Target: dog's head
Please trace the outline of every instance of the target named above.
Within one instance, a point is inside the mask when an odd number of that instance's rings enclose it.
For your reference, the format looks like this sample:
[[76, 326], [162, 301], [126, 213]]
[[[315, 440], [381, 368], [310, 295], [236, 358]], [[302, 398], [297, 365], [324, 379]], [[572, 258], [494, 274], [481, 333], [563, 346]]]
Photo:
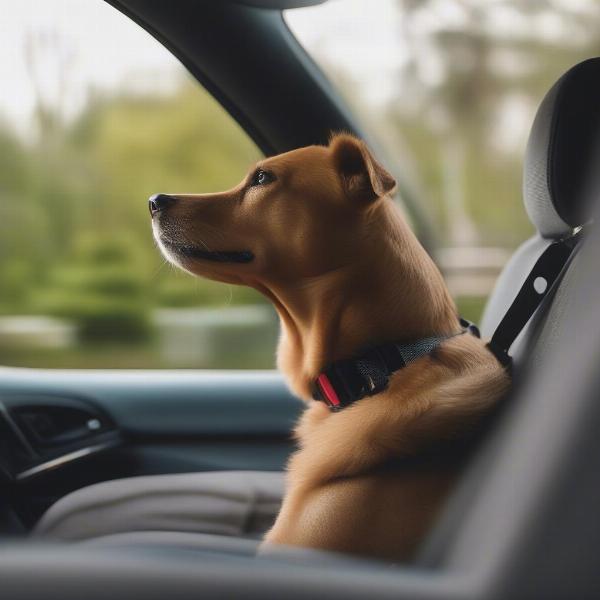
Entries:
[[312, 145], [260, 161], [239, 185], [226, 192], [199, 195], [177, 194], [173, 195], [157, 194], [149, 202], [155, 239], [166, 257], [173, 263], [194, 274], [232, 283], [250, 283], [270, 278], [282, 280], [317, 276], [338, 268], [357, 258], [373, 233], [368, 226], [370, 212], [380, 199], [393, 191], [396, 182], [373, 157], [363, 142], [349, 135], [342, 134], [334, 137], [328, 147]]

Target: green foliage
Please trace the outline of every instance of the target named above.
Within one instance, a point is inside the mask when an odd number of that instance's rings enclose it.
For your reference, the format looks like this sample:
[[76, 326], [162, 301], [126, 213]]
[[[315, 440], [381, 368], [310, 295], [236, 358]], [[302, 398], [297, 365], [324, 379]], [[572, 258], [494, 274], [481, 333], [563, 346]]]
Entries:
[[458, 313], [464, 318], [472, 322], [477, 324], [481, 322], [481, 319], [486, 302], [486, 298], [479, 296], [460, 296], [456, 301]]
[[185, 80], [174, 94], [153, 96], [129, 95], [94, 97], [74, 124], [66, 125], [58, 121], [32, 146], [26, 146], [0, 124], [0, 182], [0, 313], [28, 313], [42, 310], [78, 320], [82, 336], [95, 339], [115, 335], [125, 338], [147, 336], [148, 313], [152, 306], [189, 306], [255, 303], [263, 300], [254, 292], [194, 278], [163, 266], [164, 261], [153, 243], [146, 199], [158, 191], [207, 192], [225, 189], [237, 183], [250, 165], [260, 157], [259, 152], [216, 101], [196, 85]]
[[[112, 365], [161, 366], [152, 344], [140, 345], [133, 354], [126, 343], [151, 337], [150, 316], [153, 308], [240, 305], [266, 301], [253, 290], [193, 278], [165, 264], [152, 239], [146, 199], [155, 192], [213, 192], [234, 186], [259, 156], [258, 150], [212, 97], [186, 78], [173, 93], [137, 94], [101, 94], [89, 89], [88, 102], [75, 122], [65, 122], [51, 106], [36, 106], [38, 137], [25, 141], [0, 122], [0, 314], [46, 313], [74, 320], [89, 354], [66, 348], [64, 362], [81, 366], [105, 365], [108, 350], [97, 354], [92, 342], [123, 342], [110, 352]], [[503, 102], [517, 94], [533, 109], [559, 73], [583, 58], [596, 54], [598, 17], [584, 19], [564, 4], [565, 30], [577, 26], [584, 34], [575, 39], [536, 37], [534, 26], [548, 3], [511, 3], [515, 18], [530, 19], [530, 35], [506, 35], [486, 28], [485, 23], [493, 23], [497, 3], [448, 1], [464, 18], [447, 26], [442, 4], [436, 0], [397, 0], [403, 9], [399, 30], [406, 54], [397, 101], [373, 116], [384, 132], [402, 138], [414, 159], [409, 167], [434, 214], [441, 243], [453, 244], [456, 189], [464, 211], [476, 229], [475, 243], [512, 247], [532, 232], [522, 207], [520, 186], [522, 151], [501, 151], [494, 144], [495, 121]], [[459, 297], [460, 313], [477, 322], [484, 304], [483, 297]], [[226, 352], [230, 366], [271, 365], [272, 357], [259, 357], [259, 350], [253, 363], [244, 353]], [[348, 100], [358, 105], [362, 96], [343, 79], [343, 72], [329, 73], [347, 92]], [[439, 65], [444, 76], [433, 80], [423, 77], [422, 61]], [[21, 364], [55, 365], [46, 350], [39, 350], [39, 364], [29, 352]], [[427, 35], [427, 48], [422, 44], [425, 35], [413, 35], [424, 23], [427, 12], [437, 24]], [[447, 160], [455, 143], [462, 144], [462, 162]], [[0, 348], [0, 363], [19, 350]], [[448, 164], [454, 164], [453, 179], [448, 177]], [[510, 70], [496, 66], [515, 63]]]
[[138, 231], [148, 234], [149, 228], [146, 201], [151, 194], [158, 192], [208, 192], [226, 189], [237, 183], [250, 165], [260, 157], [257, 150], [216, 102], [196, 87], [186, 82], [175, 95], [161, 97], [129, 96], [95, 100], [74, 127], [69, 140], [86, 156], [89, 168], [95, 170], [101, 190], [94, 190], [99, 203], [95, 211], [105, 224], [121, 226], [124, 219]]
[[0, 265], [0, 282], [2, 282], [2, 291], [0, 303], [0, 313], [6, 312], [7, 313], [15, 312], [15, 307], [20, 306], [28, 306], [30, 297], [30, 284], [33, 279], [32, 274], [33, 268], [31, 264], [24, 259], [15, 257], [12, 261], [3, 261]]
[[76, 323], [80, 339], [85, 342], [115, 341], [137, 342], [148, 338], [151, 333], [149, 317], [148, 280], [140, 266], [140, 261], [134, 244], [125, 236], [96, 236], [86, 235], [76, 245], [75, 259], [71, 262], [57, 267], [51, 273], [49, 285], [37, 299], [37, 309], [48, 314], [71, 319]]
[[220, 283], [198, 279], [191, 279], [188, 274], [178, 273], [171, 277], [164, 277], [155, 290], [158, 305], [166, 307], [179, 308], [198, 306], [243, 305], [263, 303], [267, 301], [257, 292], [249, 288], [237, 286], [228, 286]]

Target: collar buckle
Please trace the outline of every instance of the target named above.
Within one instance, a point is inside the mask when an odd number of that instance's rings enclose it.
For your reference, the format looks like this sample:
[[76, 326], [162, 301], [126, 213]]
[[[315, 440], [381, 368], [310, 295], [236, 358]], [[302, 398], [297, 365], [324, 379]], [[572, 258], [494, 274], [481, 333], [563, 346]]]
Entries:
[[331, 410], [336, 411], [341, 409], [366, 396], [372, 396], [382, 391], [387, 387], [390, 373], [394, 370], [386, 359], [385, 353], [379, 348], [373, 348], [357, 359], [341, 360], [332, 364], [317, 377], [313, 385], [313, 398], [325, 402]]

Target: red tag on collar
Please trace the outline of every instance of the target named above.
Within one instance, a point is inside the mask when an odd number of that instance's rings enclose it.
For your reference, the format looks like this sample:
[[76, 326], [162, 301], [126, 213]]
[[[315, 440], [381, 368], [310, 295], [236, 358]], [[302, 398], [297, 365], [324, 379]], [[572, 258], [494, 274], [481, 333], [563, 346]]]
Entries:
[[317, 378], [317, 382], [321, 392], [324, 398], [331, 407], [340, 407], [341, 403], [339, 398], [334, 388], [329, 379], [325, 373], [321, 373]]

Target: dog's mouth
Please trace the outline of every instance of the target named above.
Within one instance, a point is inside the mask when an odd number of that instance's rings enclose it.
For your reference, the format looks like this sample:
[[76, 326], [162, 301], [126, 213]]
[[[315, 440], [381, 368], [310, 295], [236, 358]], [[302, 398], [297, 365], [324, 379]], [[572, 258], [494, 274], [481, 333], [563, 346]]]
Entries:
[[160, 241], [170, 251], [186, 258], [198, 259], [221, 263], [249, 263], [254, 259], [254, 255], [250, 250], [232, 251], [213, 251], [193, 246], [180, 244], [161, 238]]

